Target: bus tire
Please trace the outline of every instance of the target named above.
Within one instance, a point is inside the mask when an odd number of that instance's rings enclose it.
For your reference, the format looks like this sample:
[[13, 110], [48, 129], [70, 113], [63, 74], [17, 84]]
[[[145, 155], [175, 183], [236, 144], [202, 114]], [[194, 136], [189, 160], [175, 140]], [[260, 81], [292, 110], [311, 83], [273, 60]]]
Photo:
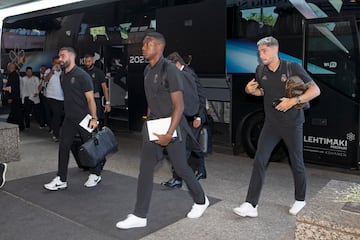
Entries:
[[250, 158], [254, 158], [257, 147], [257, 143], [260, 135], [260, 133], [264, 123], [264, 113], [262, 112], [258, 112], [248, 117], [243, 125], [241, 132], [242, 134], [242, 142], [244, 146], [244, 149], [247, 154]]

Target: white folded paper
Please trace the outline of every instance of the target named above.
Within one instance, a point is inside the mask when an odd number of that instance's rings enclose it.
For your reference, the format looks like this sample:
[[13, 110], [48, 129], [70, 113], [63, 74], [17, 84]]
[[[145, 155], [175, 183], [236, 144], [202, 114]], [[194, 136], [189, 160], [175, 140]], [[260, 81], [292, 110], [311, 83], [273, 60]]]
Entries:
[[90, 114], [87, 114], [84, 118], [84, 119], [78, 124], [90, 133], [93, 132], [94, 129], [93, 129], [89, 127], [89, 123], [91, 119], [92, 118]]
[[[152, 141], [158, 140], [158, 137], [153, 134], [154, 133], [164, 135], [166, 134], [170, 126], [171, 122], [171, 117], [166, 117], [168, 118], [163, 118], [152, 120], [148, 120], [147, 122], [147, 126], [148, 130], [149, 140]], [[173, 138], [177, 137], [177, 133], [176, 130], [175, 130], [172, 136]]]

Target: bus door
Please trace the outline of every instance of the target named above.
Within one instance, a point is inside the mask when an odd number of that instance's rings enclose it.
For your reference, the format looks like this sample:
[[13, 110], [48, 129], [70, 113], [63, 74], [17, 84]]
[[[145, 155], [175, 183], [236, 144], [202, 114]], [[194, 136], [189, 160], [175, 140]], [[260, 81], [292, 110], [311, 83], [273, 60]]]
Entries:
[[111, 119], [118, 120], [128, 123], [129, 130], [134, 131], [141, 131], [143, 123], [143, 116], [146, 116], [147, 112], [147, 106], [143, 83], [143, 72], [147, 63], [147, 62], [142, 55], [142, 42], [139, 41], [136, 43], [121, 45], [115, 45], [108, 47], [106, 56], [107, 56], [109, 64], [108, 70], [110, 99], [112, 110], [109, 117]]
[[310, 110], [306, 112], [306, 121], [304, 125], [304, 159], [308, 162], [313, 162], [328, 165], [339, 166], [349, 168], [358, 168], [359, 164], [359, 85], [360, 77], [359, 68], [360, 64], [359, 57], [359, 33], [356, 24], [355, 18], [346, 18], [329, 18], [305, 20], [303, 36], [304, 40], [303, 63], [304, 68], [310, 73], [314, 80], [319, 86], [321, 90], [321, 95], [312, 101]]

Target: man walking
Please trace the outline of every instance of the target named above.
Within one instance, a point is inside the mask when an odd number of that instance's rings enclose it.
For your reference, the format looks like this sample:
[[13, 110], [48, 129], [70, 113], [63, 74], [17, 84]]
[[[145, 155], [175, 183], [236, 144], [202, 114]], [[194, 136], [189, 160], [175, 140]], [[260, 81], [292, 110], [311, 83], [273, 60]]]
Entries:
[[[94, 65], [94, 59], [93, 55], [89, 54], [86, 54], [84, 64], [85, 62], [85, 71], [90, 75], [93, 80], [94, 90], [94, 95], [97, 108], [97, 115], [99, 119], [100, 126], [104, 126], [105, 124], [105, 113], [109, 113], [111, 110], [109, 95], [105, 77], [104, 73], [100, 69], [95, 66]], [[103, 95], [105, 99], [105, 105], [103, 108], [101, 98]]]
[[40, 114], [40, 102], [38, 86], [39, 86], [39, 79], [38, 77], [33, 75], [33, 72], [32, 67], [28, 66], [26, 69], [25, 76], [21, 78], [21, 95], [22, 101], [24, 108], [24, 116], [25, 126], [26, 128], [30, 128], [31, 118], [33, 112], [35, 113], [35, 117], [41, 127]]
[[52, 60], [52, 68], [47, 69], [45, 73], [45, 77], [44, 79], [46, 83], [46, 96], [47, 100], [46, 101], [48, 105], [50, 113], [50, 127], [52, 131], [53, 136], [52, 137], [53, 141], [58, 142], [60, 132], [60, 128], [62, 124], [64, 103], [64, 95], [62, 87], [61, 89], [60, 77], [62, 73], [59, 62], [59, 57], [55, 56]]
[[[317, 85], [300, 65], [295, 63], [288, 63], [278, 57], [279, 42], [273, 37], [266, 37], [257, 41], [259, 56], [263, 64], [258, 66], [256, 70], [256, 80], [252, 79], [245, 87], [246, 93], [258, 96], [264, 96], [264, 101], [265, 121], [258, 142], [258, 147], [255, 156], [252, 174], [245, 203], [241, 204], [240, 207], [232, 209], [236, 214], [245, 217], [258, 217], [258, 203], [262, 186], [264, 181], [266, 168], [272, 151], [281, 139], [285, 142], [289, 153], [290, 162], [295, 185], [295, 201], [289, 211], [290, 214], [295, 215], [306, 205], [305, 199], [306, 189], [306, 177], [303, 156], [303, 130], [304, 114], [303, 109], [294, 108], [295, 105], [308, 102], [319, 95], [320, 91]], [[302, 95], [292, 98], [285, 97], [285, 85], [288, 75], [288, 68], [291, 68], [292, 75], [296, 75], [300, 77], [309, 88]], [[274, 99], [280, 99], [279, 105], [274, 105]]]
[[[48, 190], [56, 191], [67, 188], [67, 174], [70, 150], [76, 134], [79, 134], [84, 142], [91, 137], [91, 133], [79, 125], [79, 124], [87, 114], [91, 114], [91, 119], [89, 122], [89, 127], [93, 129], [97, 127], [97, 123], [96, 106], [93, 93], [93, 86], [91, 77], [82, 69], [75, 64], [75, 57], [76, 55], [74, 49], [70, 47], [62, 47], [59, 52], [59, 59], [60, 65], [64, 68], [64, 72], [61, 78], [61, 84], [64, 94], [64, 108], [65, 116], [62, 127], [61, 132], [59, 148], [58, 171], [57, 176], [49, 183], [43, 186]], [[84, 185], [86, 187], [95, 187], [101, 180], [101, 164], [99, 164], [94, 168], [90, 168], [90, 175]]]
[[8, 117], [7, 122], [15, 124], [18, 124], [20, 130], [24, 130], [24, 125], [23, 121], [21, 97], [20, 92], [20, 78], [18, 73], [16, 70], [16, 65], [13, 63], [9, 63], [7, 67], [8, 71], [8, 77], [6, 81], [5, 80], [6, 86], [2, 89], [5, 91], [7, 102], [10, 106], [10, 112]]
[[[172, 64], [167, 64], [166, 71], [166, 79], [162, 79], [160, 75], [165, 61], [163, 54], [165, 46], [165, 40], [162, 34], [155, 32], [150, 32], [144, 37], [142, 51], [144, 57], [150, 62], [144, 72], [144, 85], [146, 97], [148, 105], [148, 120], [171, 117], [170, 126], [165, 134], [153, 133], [159, 139], [154, 142], [148, 140], [149, 138], [146, 124], [144, 124], [143, 133], [143, 139], [141, 155], [140, 171], [138, 179], [137, 196], [134, 214], [129, 214], [126, 219], [117, 223], [116, 227], [122, 229], [127, 229], [139, 227], [145, 227], [147, 224], [147, 215], [149, 208], [153, 186], [154, 169], [156, 165], [163, 157], [163, 150], [166, 149], [171, 162], [176, 172], [185, 182], [195, 202], [191, 210], [187, 215], [188, 218], [199, 218], [204, 212], [210, 203], [205, 195], [202, 188], [191, 169], [187, 164], [186, 153], [186, 136], [191, 131], [183, 114], [184, 107], [183, 96], [183, 87], [179, 70]], [[173, 135], [176, 130], [181, 138], [173, 139]]]
[[[202, 128], [206, 120], [206, 98], [204, 90], [199, 79], [195, 73], [191, 68], [186, 65], [183, 59], [178, 52], [173, 52], [166, 58], [173, 62], [183, 75], [183, 78], [187, 78], [196, 83], [197, 90], [199, 101], [199, 109], [196, 115], [192, 116], [185, 116], [193, 133], [194, 139], [188, 135], [187, 144], [187, 156], [188, 162], [191, 167], [195, 173], [197, 180], [204, 179], [208, 176], [206, 172], [204, 154], [198, 142], [200, 142], [200, 136]], [[172, 168], [173, 177], [167, 181], [161, 184], [169, 188], [178, 188], [182, 187], [182, 180]]]

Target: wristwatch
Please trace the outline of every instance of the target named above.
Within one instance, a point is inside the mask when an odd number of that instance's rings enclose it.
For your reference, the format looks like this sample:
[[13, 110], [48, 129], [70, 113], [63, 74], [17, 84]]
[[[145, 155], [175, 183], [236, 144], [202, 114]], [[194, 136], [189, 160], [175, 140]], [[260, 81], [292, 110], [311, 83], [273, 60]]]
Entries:
[[110, 105], [110, 101], [106, 101], [105, 103], [106, 105]]
[[301, 104], [302, 102], [302, 101], [300, 97], [301, 96], [297, 96], [296, 100], [296, 104]]

